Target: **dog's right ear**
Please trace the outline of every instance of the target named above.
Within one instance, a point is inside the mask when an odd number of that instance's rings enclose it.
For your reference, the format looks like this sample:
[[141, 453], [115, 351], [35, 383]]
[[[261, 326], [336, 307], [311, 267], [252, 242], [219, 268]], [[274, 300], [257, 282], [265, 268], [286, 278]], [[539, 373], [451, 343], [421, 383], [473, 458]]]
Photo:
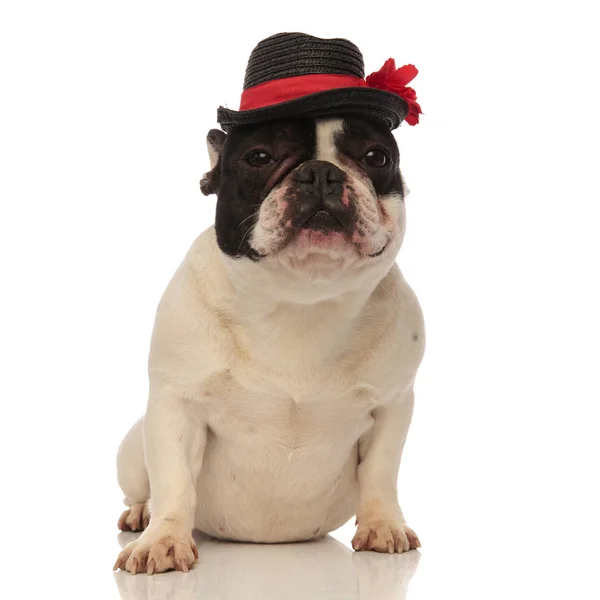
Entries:
[[200, 189], [204, 195], [209, 195], [218, 192], [220, 181], [220, 169], [221, 157], [223, 149], [227, 136], [223, 131], [215, 129], [211, 129], [207, 136], [207, 143], [211, 170], [204, 174], [200, 182]]

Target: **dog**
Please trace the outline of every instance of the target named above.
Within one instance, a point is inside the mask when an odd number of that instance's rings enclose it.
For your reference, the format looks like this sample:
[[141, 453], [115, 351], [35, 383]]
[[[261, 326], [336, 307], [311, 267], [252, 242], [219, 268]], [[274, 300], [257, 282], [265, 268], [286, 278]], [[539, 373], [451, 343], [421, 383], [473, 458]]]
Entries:
[[145, 531], [123, 549], [114, 566], [136, 574], [191, 569], [197, 557], [192, 528], [225, 540], [264, 543], [295, 542], [320, 538], [356, 516], [357, 529], [352, 548], [397, 554], [420, 546], [419, 538], [406, 522], [397, 500], [397, 481], [400, 461], [413, 410], [415, 377], [424, 353], [425, 333], [420, 304], [395, 263], [405, 233], [405, 184], [399, 169], [399, 149], [389, 128], [376, 122], [354, 117], [295, 119], [237, 127], [228, 133], [211, 129], [207, 138], [211, 169], [200, 182], [204, 194], [217, 194], [215, 223], [196, 239], [170, 282], [158, 305], [149, 354], [149, 397], [145, 416], [132, 427], [120, 446], [117, 461], [118, 479], [127, 508], [119, 521], [120, 530]]

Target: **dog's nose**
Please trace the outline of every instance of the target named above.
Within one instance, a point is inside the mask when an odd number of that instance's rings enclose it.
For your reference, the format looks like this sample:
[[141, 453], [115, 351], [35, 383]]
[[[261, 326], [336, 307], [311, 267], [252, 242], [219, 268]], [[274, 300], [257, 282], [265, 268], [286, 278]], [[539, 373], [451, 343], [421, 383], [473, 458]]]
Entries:
[[293, 173], [293, 178], [297, 185], [297, 219], [295, 219], [297, 226], [301, 226], [308, 222], [316, 213], [323, 212], [328, 213], [334, 218], [327, 221], [320, 220], [321, 226], [326, 222], [337, 222], [338, 227], [332, 226], [331, 229], [351, 229], [352, 216], [349, 212], [348, 208], [343, 202], [344, 183], [346, 178], [344, 172], [335, 165], [329, 162], [320, 160], [311, 160], [302, 165]]
[[335, 184], [339, 184], [344, 182], [345, 176], [344, 172], [335, 165], [327, 161], [313, 160], [305, 163], [295, 171], [294, 176], [295, 181], [313, 188], [315, 192], [318, 190], [324, 195], [328, 195], [334, 191]]

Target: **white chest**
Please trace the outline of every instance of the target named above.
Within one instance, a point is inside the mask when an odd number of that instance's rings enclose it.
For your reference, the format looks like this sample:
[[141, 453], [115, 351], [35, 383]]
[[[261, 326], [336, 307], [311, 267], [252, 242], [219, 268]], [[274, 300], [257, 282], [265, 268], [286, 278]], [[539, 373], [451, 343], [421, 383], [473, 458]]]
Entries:
[[375, 390], [370, 386], [353, 378], [345, 378], [333, 372], [328, 376], [320, 375], [292, 380], [270, 373], [265, 369], [255, 366], [239, 366], [212, 379], [205, 391], [203, 404], [205, 417], [209, 429], [218, 440], [239, 449], [243, 447], [252, 452], [263, 450], [272, 456], [293, 454], [301, 455], [331, 451], [338, 453], [348, 452], [373, 422], [371, 414], [376, 405]]

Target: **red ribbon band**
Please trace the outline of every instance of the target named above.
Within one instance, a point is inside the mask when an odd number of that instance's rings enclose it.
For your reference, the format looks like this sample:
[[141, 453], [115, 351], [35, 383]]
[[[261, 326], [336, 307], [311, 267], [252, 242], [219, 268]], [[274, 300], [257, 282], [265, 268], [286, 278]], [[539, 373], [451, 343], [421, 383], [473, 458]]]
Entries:
[[240, 111], [252, 110], [276, 104], [306, 96], [311, 94], [338, 88], [361, 87], [367, 87], [367, 83], [363, 79], [351, 76], [324, 74], [315, 74], [311, 75], [296, 76], [269, 81], [255, 86], [244, 91], [241, 98]]

